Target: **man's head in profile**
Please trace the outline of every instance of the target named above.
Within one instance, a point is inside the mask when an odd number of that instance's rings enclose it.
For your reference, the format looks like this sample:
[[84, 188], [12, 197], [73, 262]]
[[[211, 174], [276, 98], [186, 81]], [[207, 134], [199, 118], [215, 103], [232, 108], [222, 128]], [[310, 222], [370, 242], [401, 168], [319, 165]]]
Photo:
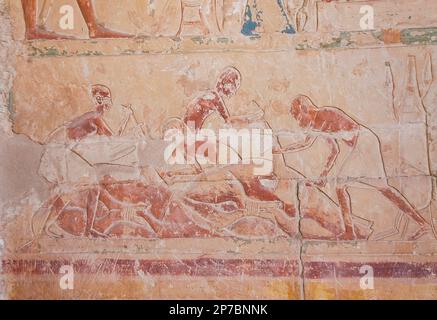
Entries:
[[216, 89], [217, 93], [223, 98], [230, 98], [236, 94], [241, 85], [241, 77], [242, 79], [240, 72], [236, 68], [232, 67], [227, 67], [222, 73], [219, 78], [217, 82]]
[[91, 89], [93, 101], [97, 112], [102, 113], [105, 111], [109, 111], [112, 108], [113, 104], [111, 94], [111, 92], [109, 88], [103, 85], [93, 85]]

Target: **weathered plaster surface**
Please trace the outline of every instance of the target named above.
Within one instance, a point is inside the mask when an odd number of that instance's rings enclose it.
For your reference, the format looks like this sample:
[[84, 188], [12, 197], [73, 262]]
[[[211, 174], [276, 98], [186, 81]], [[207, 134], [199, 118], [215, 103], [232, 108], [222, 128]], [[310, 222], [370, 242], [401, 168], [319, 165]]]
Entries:
[[[10, 95], [14, 73], [14, 69], [12, 65], [14, 54], [14, 44], [12, 38], [12, 34], [10, 20], [7, 9], [6, 1], [2, 0], [0, 3], [0, 58], [2, 62], [0, 65], [0, 131], [1, 135], [0, 139], [1, 144], [11, 132], [9, 118], [9, 112], [8, 108], [10, 104]], [[3, 277], [0, 277], [0, 298], [2, 299], [6, 298], [4, 282]], [[3, 255], [4, 245], [4, 241], [2, 237], [0, 237], [0, 260]], [[1, 265], [0, 267], [0, 273], [1, 271]]]
[[[38, 16], [39, 34], [32, 27], [32, 14], [27, 15], [27, 32], [21, 2], [0, 0], [0, 121], [0, 297], [7, 299], [122, 299], [126, 298], [363, 299], [437, 298], [437, 215], [435, 184], [437, 165], [437, 11], [423, 9], [428, 5], [435, 6], [433, 0], [396, 1], [260, 1], [226, 0], [201, 6], [204, 17], [191, 8], [182, 16], [176, 1], [92, 1], [95, 12], [81, 11], [78, 5], [87, 1], [40, 1], [35, 13], [29, 0], [26, 9]], [[248, 128], [272, 129], [274, 137], [273, 175], [255, 178], [251, 166], [172, 166], [163, 161], [165, 128], [186, 126], [193, 119], [197, 129]], [[359, 30], [359, 10], [362, 3], [376, 6], [376, 30]], [[59, 8], [66, 3], [74, 9], [75, 25], [72, 30], [61, 30]], [[74, 272], [74, 290], [64, 290], [60, 285], [64, 266], [70, 266]], [[368, 266], [372, 267], [374, 288], [362, 288], [362, 276]], [[109, 29], [101, 30], [90, 17], [94, 16]], [[227, 97], [223, 88], [236, 91]], [[287, 146], [294, 146], [294, 152], [286, 153]]]
[[1, 95], [0, 100], [1, 123], [2, 131], [6, 133], [9, 131], [9, 123], [8, 118], [10, 102], [10, 92], [12, 85], [13, 78], [15, 74], [13, 66], [15, 58], [15, 47], [12, 35], [10, 17], [8, 13], [7, 1], [0, 1], [0, 15], [1, 19], [0, 40], [1, 44], [0, 51], [0, 58], [2, 62], [0, 66], [0, 86]]

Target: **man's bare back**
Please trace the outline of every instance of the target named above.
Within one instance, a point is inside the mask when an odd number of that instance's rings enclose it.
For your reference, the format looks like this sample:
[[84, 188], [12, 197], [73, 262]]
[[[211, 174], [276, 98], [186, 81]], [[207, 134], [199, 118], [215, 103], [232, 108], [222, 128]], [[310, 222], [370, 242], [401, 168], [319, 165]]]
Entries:
[[92, 111], [84, 114], [78, 117], [70, 122], [66, 125], [68, 139], [72, 140], [79, 141], [94, 134], [101, 136], [112, 136], [113, 134], [104, 121], [102, 117], [104, 115], [101, 113], [96, 111]]

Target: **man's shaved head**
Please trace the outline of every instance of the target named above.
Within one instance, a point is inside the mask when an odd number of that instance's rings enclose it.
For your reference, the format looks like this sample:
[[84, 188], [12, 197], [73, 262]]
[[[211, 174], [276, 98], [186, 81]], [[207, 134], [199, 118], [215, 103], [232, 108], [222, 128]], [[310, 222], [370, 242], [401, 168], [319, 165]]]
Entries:
[[300, 95], [294, 99], [291, 104], [290, 112], [293, 116], [293, 117], [297, 119], [299, 115], [303, 115], [308, 114], [309, 111], [313, 111], [317, 110], [317, 108], [312, 101], [308, 97], [303, 95]]
[[228, 98], [232, 96], [237, 92], [240, 87], [241, 83], [241, 78], [242, 78], [240, 73], [236, 68], [232, 67], [227, 67], [221, 74], [217, 82], [216, 90], [221, 94]]
[[108, 110], [112, 107], [112, 101], [111, 92], [109, 88], [107, 86], [99, 84], [98, 84], [91, 86], [91, 91], [95, 106], [96, 106], [97, 111], [102, 112]]
[[308, 97], [303, 95], [300, 95], [291, 102], [291, 106], [289, 112], [298, 123], [301, 128], [305, 128], [309, 126], [313, 120], [314, 117], [318, 109]]
[[99, 95], [109, 97], [111, 96], [111, 92], [109, 88], [108, 87], [104, 85], [96, 84], [91, 87], [92, 95], [93, 97], [97, 95]]

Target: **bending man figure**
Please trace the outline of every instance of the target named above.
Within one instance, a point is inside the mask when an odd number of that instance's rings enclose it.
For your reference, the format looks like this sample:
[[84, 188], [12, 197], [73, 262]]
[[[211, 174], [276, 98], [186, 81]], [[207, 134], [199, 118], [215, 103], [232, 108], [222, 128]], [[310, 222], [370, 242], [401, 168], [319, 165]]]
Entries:
[[[49, 181], [59, 186], [65, 184], [71, 184], [70, 175], [68, 169], [70, 161], [79, 158], [81, 162], [87, 161], [78, 156], [74, 150], [83, 140], [95, 136], [105, 136], [110, 137], [123, 134], [126, 120], [122, 122], [118, 131], [115, 134], [106, 123], [103, 117], [105, 112], [109, 111], [113, 105], [112, 97], [110, 89], [103, 85], [93, 85], [91, 91], [94, 104], [94, 110], [85, 113], [73, 119], [54, 131], [48, 138], [48, 143], [56, 147], [48, 147], [41, 160], [40, 173]], [[100, 235], [93, 228], [96, 210], [100, 195], [100, 188], [90, 188], [87, 201], [87, 221], [85, 235]], [[56, 216], [64, 205], [61, 196], [57, 195], [49, 201], [50, 212], [50, 217]], [[132, 114], [132, 109], [125, 108], [126, 116], [127, 120]]]
[[[333, 168], [337, 160], [339, 160], [338, 166], [336, 191], [339, 205], [342, 213], [345, 230], [343, 238], [348, 240], [356, 238], [352, 220], [351, 199], [347, 189], [354, 184], [363, 187], [375, 189], [419, 225], [419, 229], [410, 239], [415, 240], [432, 230], [429, 224], [397, 189], [389, 185], [380, 148], [380, 142], [377, 136], [369, 129], [359, 124], [338, 108], [332, 107], [317, 108], [308, 97], [302, 95], [294, 99], [291, 105], [290, 113], [301, 128], [305, 131], [306, 137], [303, 142], [293, 144], [287, 147], [274, 150], [274, 153], [286, 153], [300, 151], [310, 148], [318, 138], [323, 139], [330, 146], [330, 153], [327, 158], [323, 169], [314, 184], [320, 187], [325, 187], [328, 175]], [[345, 155], [340, 158], [340, 146], [344, 147]], [[357, 178], [350, 181], [350, 177]]]

